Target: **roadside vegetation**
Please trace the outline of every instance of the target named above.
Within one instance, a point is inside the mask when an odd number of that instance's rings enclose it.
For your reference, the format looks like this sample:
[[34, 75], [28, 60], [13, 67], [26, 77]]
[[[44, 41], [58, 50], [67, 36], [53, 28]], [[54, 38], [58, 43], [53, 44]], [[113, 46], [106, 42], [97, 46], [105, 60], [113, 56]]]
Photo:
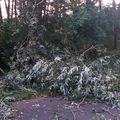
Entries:
[[47, 95], [54, 96], [61, 95], [70, 100], [80, 100], [91, 99], [100, 100], [108, 103], [114, 107], [120, 109], [120, 34], [120, 4], [116, 4], [114, 0], [111, 5], [104, 6], [102, 3], [102, 0], [87, 0], [83, 1], [73, 0], [68, 1], [64, 0], [58, 0], [48, 1], [44, 0], [40, 1], [30, 0], [31, 1], [11, 0], [5, 0], [5, 4], [7, 13], [6, 19], [2, 14], [2, 8], [0, 5], [0, 97], [1, 101], [0, 105], [0, 109], [2, 109], [2, 102], [7, 103], [13, 101], [34, 98], [38, 96]]

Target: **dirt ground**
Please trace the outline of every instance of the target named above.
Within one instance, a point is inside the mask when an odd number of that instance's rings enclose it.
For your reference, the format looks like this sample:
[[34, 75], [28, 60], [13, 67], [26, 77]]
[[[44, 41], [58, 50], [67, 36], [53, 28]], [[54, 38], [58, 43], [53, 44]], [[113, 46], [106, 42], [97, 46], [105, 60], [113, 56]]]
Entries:
[[[102, 115], [100, 116], [103, 116], [104, 115], [107, 119], [116, 120], [117, 117], [119, 116], [120, 112], [116, 108], [112, 109], [111, 106], [107, 105], [104, 103], [98, 102], [86, 103], [82, 104], [81, 102], [79, 103], [74, 103], [64, 99], [61, 97], [40, 97], [40, 98], [28, 100], [25, 100], [12, 103], [13, 109], [14, 107], [17, 112], [16, 113], [16, 118], [15, 116], [14, 120], [97, 120], [96, 116]], [[120, 120], [120, 119], [117, 119], [118, 120]]]

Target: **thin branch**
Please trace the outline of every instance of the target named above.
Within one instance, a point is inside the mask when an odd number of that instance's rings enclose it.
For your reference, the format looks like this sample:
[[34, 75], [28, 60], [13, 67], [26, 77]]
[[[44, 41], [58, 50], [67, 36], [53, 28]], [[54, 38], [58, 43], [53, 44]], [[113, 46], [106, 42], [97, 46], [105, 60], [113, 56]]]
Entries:
[[76, 115], [72, 109], [71, 107], [70, 110], [73, 116], [73, 120], [76, 120]]
[[1, 67], [0, 70], [2, 73], [5, 73], [2, 69]]
[[39, 2], [34, 4], [34, 9], [39, 5], [43, 3], [45, 1], [43, 0]]
[[83, 52], [80, 56], [81, 59], [84, 58], [85, 54], [92, 50], [96, 48], [97, 45], [95, 46], [92, 45], [92, 46]]
[[113, 114], [109, 109], [108, 107], [108, 109], [104, 108], [102, 108], [104, 111], [115, 117], [118, 115]]

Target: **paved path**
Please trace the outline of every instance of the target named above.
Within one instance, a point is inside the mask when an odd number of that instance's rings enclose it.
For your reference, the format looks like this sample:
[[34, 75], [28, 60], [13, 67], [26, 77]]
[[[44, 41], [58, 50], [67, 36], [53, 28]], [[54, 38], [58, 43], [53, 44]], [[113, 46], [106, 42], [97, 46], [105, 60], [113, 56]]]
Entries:
[[[61, 97], [43, 97], [39, 98], [30, 100], [26, 100], [20, 101], [13, 103], [13, 107], [17, 110], [16, 117], [16, 119], [14, 120], [93, 120], [93, 119], [96, 115], [97, 114], [105, 114], [103, 115], [107, 118], [111, 118], [111, 120], [115, 120], [114, 119], [120, 112], [115, 109], [113, 109], [109, 106], [103, 103], [96, 103], [80, 105], [80, 107], [79, 108], [78, 104], [71, 104], [69, 101], [65, 100]], [[119, 118], [118, 120], [120, 120]]]

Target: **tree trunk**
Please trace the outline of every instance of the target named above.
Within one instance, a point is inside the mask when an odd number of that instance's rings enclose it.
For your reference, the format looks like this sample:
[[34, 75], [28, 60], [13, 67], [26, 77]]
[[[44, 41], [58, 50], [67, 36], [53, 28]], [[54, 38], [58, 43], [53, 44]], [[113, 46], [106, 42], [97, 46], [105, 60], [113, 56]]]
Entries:
[[115, 0], [113, 0], [113, 29], [112, 27], [113, 31], [112, 29], [113, 35], [113, 49], [117, 49], [117, 35], [116, 22], [115, 20], [117, 19], [116, 10], [116, 5]]
[[19, 0], [19, 10], [20, 14], [21, 14], [23, 6], [23, 4], [22, 6], [23, 0]]
[[0, 4], [0, 23], [4, 22], [3, 21], [2, 14], [1, 3]]
[[8, 21], [10, 17], [10, 9], [11, 3], [10, 5], [10, 0], [8, 0]]
[[14, 0], [12, 0], [12, 4], [11, 8], [12, 6], [11, 11], [11, 20], [13, 17], [14, 11], [13, 13], [14, 7]]
[[15, 12], [15, 22], [17, 26], [17, 1], [15, 0], [15, 4], [14, 8]]
[[102, 0], [99, 0], [99, 8], [101, 11], [102, 7]]

